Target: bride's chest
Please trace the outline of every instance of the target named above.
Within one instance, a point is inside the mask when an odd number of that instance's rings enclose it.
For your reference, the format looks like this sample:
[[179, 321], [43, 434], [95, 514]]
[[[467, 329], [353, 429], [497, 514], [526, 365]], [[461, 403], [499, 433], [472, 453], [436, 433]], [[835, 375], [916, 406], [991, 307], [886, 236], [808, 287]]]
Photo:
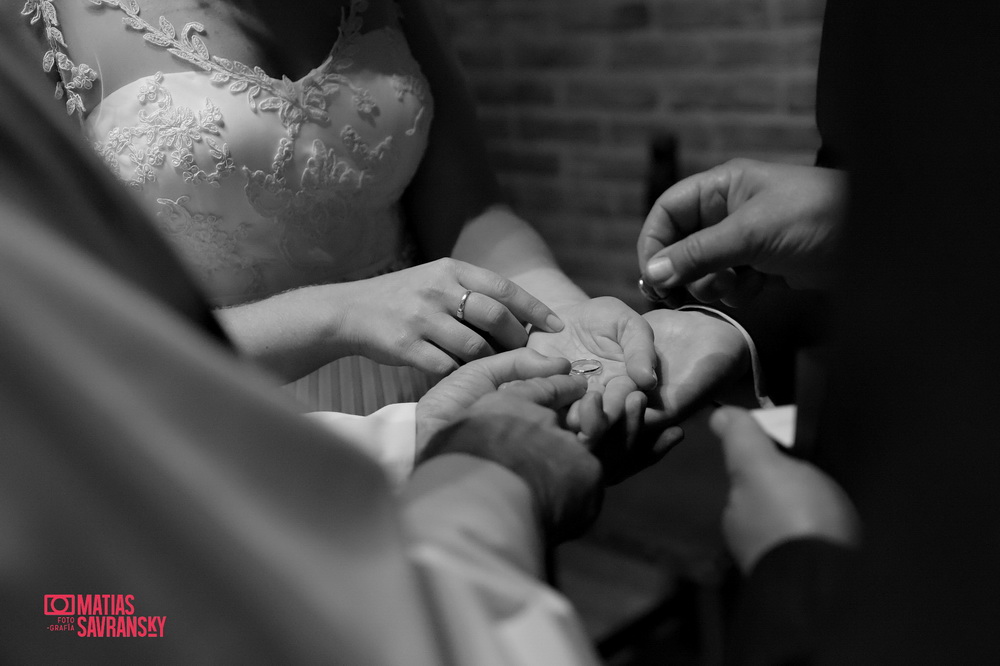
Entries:
[[73, 61], [91, 63], [99, 73], [100, 83], [88, 95], [91, 109], [105, 95], [152, 73], [191, 70], [193, 61], [177, 54], [179, 41], [181, 51], [203, 52], [207, 55], [260, 68], [271, 77], [298, 80], [322, 62], [352, 20], [357, 32], [366, 32], [392, 24], [394, 7], [389, 0], [297, 0], [292, 3], [262, 0], [106, 0], [98, 6], [93, 0], [65, 0], [57, 3], [59, 23]]

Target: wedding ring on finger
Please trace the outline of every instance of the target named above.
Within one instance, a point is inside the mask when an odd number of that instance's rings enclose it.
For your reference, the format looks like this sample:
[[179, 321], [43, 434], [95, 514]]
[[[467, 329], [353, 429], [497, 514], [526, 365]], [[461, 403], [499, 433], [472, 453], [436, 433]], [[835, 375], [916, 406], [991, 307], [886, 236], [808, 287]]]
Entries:
[[569, 374], [573, 376], [593, 376], [601, 374], [603, 366], [601, 362], [595, 359], [579, 359], [571, 363], [571, 369]]
[[456, 312], [456, 316], [459, 321], [465, 321], [465, 312], [466, 306], [468, 299], [472, 292], [472, 290], [466, 290], [462, 296], [458, 307]]

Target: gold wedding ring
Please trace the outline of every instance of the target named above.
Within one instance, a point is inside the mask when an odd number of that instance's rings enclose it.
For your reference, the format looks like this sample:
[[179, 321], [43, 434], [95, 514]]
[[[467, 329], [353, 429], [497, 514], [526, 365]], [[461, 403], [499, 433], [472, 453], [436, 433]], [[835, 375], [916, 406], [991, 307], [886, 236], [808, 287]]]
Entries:
[[465, 316], [465, 310], [468, 299], [473, 290], [466, 290], [461, 298], [456, 314], [457, 319], [464, 322]]
[[595, 359], [579, 359], [571, 363], [570, 375], [576, 375], [591, 376], [598, 375], [602, 372], [603, 366], [601, 362]]

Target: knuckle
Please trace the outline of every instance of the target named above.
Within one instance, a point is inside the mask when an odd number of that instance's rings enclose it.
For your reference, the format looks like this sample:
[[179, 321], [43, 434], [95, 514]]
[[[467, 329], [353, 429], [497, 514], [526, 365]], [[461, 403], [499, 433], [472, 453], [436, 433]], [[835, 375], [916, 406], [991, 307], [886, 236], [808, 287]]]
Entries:
[[464, 347], [465, 356], [474, 358], [478, 358], [489, 354], [489, 347], [485, 340], [477, 336], [467, 340]]
[[424, 355], [422, 347], [423, 340], [404, 331], [396, 335], [394, 343], [394, 348], [401, 351], [405, 358], [410, 358], [416, 360], [421, 359]]
[[684, 262], [684, 267], [691, 267], [700, 265], [705, 254], [705, 249], [702, 238], [697, 235], [691, 235], [680, 245], [681, 257]]
[[505, 307], [498, 303], [492, 303], [487, 309], [484, 315], [484, 319], [486, 326], [490, 329], [494, 328], [505, 321], [508, 311]]
[[492, 288], [494, 293], [498, 299], [503, 300], [512, 298], [518, 293], [518, 287], [511, 281], [501, 276], [496, 276]]
[[421, 316], [423, 312], [423, 304], [428, 303], [441, 303], [446, 297], [446, 291], [438, 284], [433, 282], [429, 282], [418, 287], [418, 298], [413, 300], [409, 305], [410, 311], [416, 316]]
[[750, 165], [750, 160], [746, 158], [742, 157], [736, 157], [726, 161], [722, 167], [734, 170], [742, 170]]
[[432, 373], [439, 375], [447, 375], [458, 369], [458, 364], [448, 359], [431, 359], [427, 365], [427, 370]]
[[458, 273], [460, 263], [459, 261], [449, 257], [441, 258], [435, 262], [442, 271], [452, 274]]
[[413, 364], [423, 371], [441, 376], [449, 374], [458, 368], [458, 364], [452, 359], [442, 355], [433, 353], [429, 349], [420, 347], [414, 350], [412, 357]]

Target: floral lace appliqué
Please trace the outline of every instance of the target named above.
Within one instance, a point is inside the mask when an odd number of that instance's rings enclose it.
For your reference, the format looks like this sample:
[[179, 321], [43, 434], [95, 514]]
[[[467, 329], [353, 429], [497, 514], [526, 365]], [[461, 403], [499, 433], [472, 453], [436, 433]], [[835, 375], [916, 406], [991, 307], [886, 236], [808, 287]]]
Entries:
[[173, 240], [181, 253], [206, 279], [219, 270], [246, 270], [251, 272], [253, 283], [258, 279], [256, 266], [241, 252], [240, 244], [248, 235], [251, 226], [245, 222], [228, 231], [224, 230], [223, 218], [217, 215], [192, 211], [188, 206], [191, 197], [185, 195], [176, 199], [160, 198], [156, 200], [160, 207], [155, 219], [160, 229]]
[[65, 98], [66, 110], [69, 115], [76, 113], [82, 119], [85, 107], [78, 90], [90, 90], [97, 79], [97, 73], [89, 65], [74, 63], [68, 56], [66, 52], [67, 45], [61, 32], [55, 8], [51, 0], [26, 0], [21, 15], [31, 16], [30, 24], [43, 23], [48, 49], [44, 55], [42, 64], [44, 72], [51, 72], [55, 66], [60, 76], [60, 82], [56, 84], [55, 95], [57, 99]]
[[[395, 109], [379, 109], [379, 98], [352, 80], [357, 59], [368, 55], [361, 50], [362, 18], [369, 1], [353, 0], [342, 15], [337, 38], [324, 62], [297, 81], [269, 76], [264, 70], [209, 53], [204, 37], [206, 30], [200, 22], [188, 22], [178, 29], [162, 15], [153, 23], [142, 18], [137, 0], [88, 0], [91, 4], [118, 11], [125, 27], [202, 72], [219, 90], [244, 97], [252, 112], [274, 118], [285, 129], [269, 166], [243, 163], [221, 139], [225, 128], [220, 108], [208, 98], [202, 108], [175, 105], [170, 93], [171, 79], [160, 74], [144, 79], [132, 89], [142, 105], [134, 125], [114, 127], [95, 146], [108, 164], [130, 187], [141, 190], [171, 168], [178, 170], [188, 186], [203, 184], [218, 187], [238, 169], [243, 174], [245, 200], [259, 217], [227, 231], [221, 216], [190, 210], [191, 188], [178, 188], [157, 199], [159, 223], [199, 271], [222, 285], [222, 272], [251, 271], [254, 293], [275, 278], [269, 265], [266, 281], [261, 268], [240, 258], [249, 234], [260, 241], [256, 228], [276, 234], [279, 255], [266, 259], [266, 264], [286, 262], [318, 280], [329, 279], [340, 239], [372, 219], [368, 211], [375, 202], [396, 201], [407, 183], [392, 177], [404, 136], [378, 135], [378, 123], [384, 114], [390, 120]], [[26, 0], [23, 13], [44, 24], [50, 49], [43, 65], [58, 68], [62, 82], [56, 92], [67, 96], [67, 109], [83, 119], [84, 109], [78, 91], [93, 87], [98, 78], [91, 68], [69, 61], [52, 0]], [[431, 114], [425, 82], [401, 32], [392, 25], [377, 38], [380, 57], [389, 57], [398, 69], [389, 78], [396, 101], [416, 98], [412, 123], [404, 132], [408, 137], [425, 130]], [[337, 125], [321, 132], [324, 140], [298, 141], [306, 124], [330, 126], [334, 117]], [[356, 123], [344, 122], [347, 108], [355, 114]]]
[[96, 5], [104, 5], [117, 8], [126, 14], [122, 20], [127, 27], [141, 32], [147, 42], [164, 48], [174, 56], [189, 62], [210, 74], [210, 80], [217, 84], [228, 84], [231, 93], [245, 93], [249, 104], [255, 110], [276, 112], [294, 137], [303, 121], [328, 122], [327, 95], [338, 92], [344, 86], [353, 92], [355, 108], [368, 115], [374, 111], [374, 102], [365, 90], [355, 87], [341, 71], [351, 66], [350, 56], [354, 51], [353, 40], [360, 32], [363, 23], [360, 14], [367, 8], [368, 0], [353, 0], [346, 16], [342, 19], [338, 38], [328, 58], [332, 66], [320, 76], [308, 76], [298, 83], [285, 77], [279, 80], [271, 77], [259, 66], [250, 67], [242, 63], [211, 54], [200, 35], [205, 33], [204, 24], [188, 21], [179, 32], [165, 17], [160, 17], [157, 25], [150, 24], [140, 16], [137, 0], [89, 0]]
[[[196, 111], [188, 107], [173, 105], [171, 94], [162, 86], [163, 74], [158, 73], [140, 86], [137, 96], [142, 105], [155, 104], [153, 111], [139, 111], [139, 121], [135, 126], [113, 128], [104, 142], [95, 142], [95, 148], [109, 166], [120, 175], [118, 155], [126, 154], [134, 167], [133, 175], [127, 182], [133, 189], [141, 189], [145, 183], [155, 181], [155, 171], [168, 157], [172, 167], [182, 172], [184, 181], [193, 184], [204, 183], [218, 188], [221, 180], [237, 169], [228, 145], [211, 138], [220, 136], [223, 120], [221, 112], [214, 103], [207, 99], [203, 108]], [[214, 171], [207, 172], [196, 164], [194, 146], [204, 142], [214, 162]], [[137, 144], [137, 140], [144, 140], [145, 146]]]

